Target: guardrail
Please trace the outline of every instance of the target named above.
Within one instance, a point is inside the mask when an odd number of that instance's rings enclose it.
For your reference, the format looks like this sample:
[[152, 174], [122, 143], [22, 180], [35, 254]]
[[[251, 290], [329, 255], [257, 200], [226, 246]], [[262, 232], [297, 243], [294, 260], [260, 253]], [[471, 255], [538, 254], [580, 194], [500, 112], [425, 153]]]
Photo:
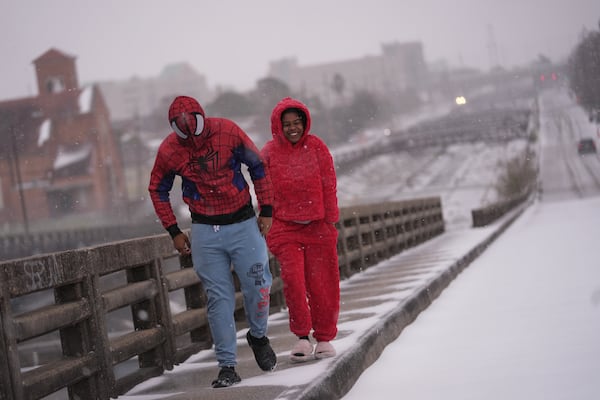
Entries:
[[531, 189], [524, 192], [524, 193], [505, 200], [500, 201], [481, 208], [471, 210], [472, 218], [472, 227], [482, 227], [494, 222], [518, 205], [522, 203], [528, 199], [531, 193]]
[[[137, 384], [171, 369], [198, 351], [212, 346], [207, 320], [204, 295], [200, 281], [191, 267], [191, 257], [175, 255], [169, 235], [163, 234], [91, 247], [7, 261], [0, 263], [0, 328], [1, 400], [39, 399], [60, 390], [67, 391], [70, 399], [108, 399], [124, 393]], [[338, 247], [341, 277], [345, 278], [407, 248], [414, 246], [442, 233], [444, 228], [440, 198], [422, 199], [343, 208], [340, 213]], [[284, 304], [283, 287], [277, 262], [271, 258], [271, 267], [274, 277], [271, 295], [271, 311], [279, 310]], [[241, 322], [244, 318], [242, 297], [238, 287], [236, 295], [236, 319]], [[46, 354], [39, 352], [44, 346], [56, 349]]]

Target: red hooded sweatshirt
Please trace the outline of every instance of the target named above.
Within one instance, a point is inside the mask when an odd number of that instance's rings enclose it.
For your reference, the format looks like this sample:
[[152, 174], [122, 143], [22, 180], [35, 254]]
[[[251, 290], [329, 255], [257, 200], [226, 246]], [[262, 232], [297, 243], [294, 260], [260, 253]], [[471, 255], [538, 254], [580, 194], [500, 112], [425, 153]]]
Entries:
[[[288, 97], [281, 100], [274, 108], [271, 117], [271, 127], [273, 139], [266, 144], [262, 150], [261, 154], [270, 175], [273, 186], [274, 197], [273, 206], [273, 217], [285, 221], [304, 222], [322, 220], [332, 224], [338, 221], [339, 213], [337, 202], [335, 168], [331, 154], [326, 145], [320, 138], [310, 133], [311, 119], [308, 108], [302, 103], [294, 99]], [[284, 136], [282, 127], [281, 114], [288, 108], [296, 108], [302, 110], [306, 116], [306, 120], [303, 135], [297, 143], [293, 144]]]

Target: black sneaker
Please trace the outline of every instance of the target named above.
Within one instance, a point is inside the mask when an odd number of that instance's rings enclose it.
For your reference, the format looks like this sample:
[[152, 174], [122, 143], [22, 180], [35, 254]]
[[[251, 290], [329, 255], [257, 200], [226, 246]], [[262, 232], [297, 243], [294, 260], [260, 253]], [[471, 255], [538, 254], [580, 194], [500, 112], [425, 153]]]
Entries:
[[212, 382], [212, 387], [217, 388], [228, 387], [240, 382], [241, 380], [240, 376], [235, 371], [234, 367], [222, 367], [218, 375], [218, 378]]
[[249, 345], [253, 351], [256, 361], [259, 367], [264, 371], [271, 371], [275, 369], [277, 362], [276, 355], [270, 345], [269, 339], [265, 336], [261, 338], [256, 338], [250, 334], [250, 331], [248, 331], [246, 337]]

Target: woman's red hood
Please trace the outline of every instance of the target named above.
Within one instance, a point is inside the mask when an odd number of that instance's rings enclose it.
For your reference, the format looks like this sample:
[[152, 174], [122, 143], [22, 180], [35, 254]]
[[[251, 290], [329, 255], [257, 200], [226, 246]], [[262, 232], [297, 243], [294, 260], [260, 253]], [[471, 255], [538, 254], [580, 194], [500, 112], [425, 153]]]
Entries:
[[271, 120], [271, 127], [272, 135], [275, 140], [282, 140], [287, 141], [284, 136], [282, 127], [281, 116], [286, 109], [295, 108], [302, 110], [306, 116], [306, 122], [303, 135], [299, 142], [304, 141], [306, 136], [309, 134], [311, 125], [311, 119], [309, 111], [306, 105], [299, 101], [290, 97], [286, 97], [279, 101], [272, 111]]

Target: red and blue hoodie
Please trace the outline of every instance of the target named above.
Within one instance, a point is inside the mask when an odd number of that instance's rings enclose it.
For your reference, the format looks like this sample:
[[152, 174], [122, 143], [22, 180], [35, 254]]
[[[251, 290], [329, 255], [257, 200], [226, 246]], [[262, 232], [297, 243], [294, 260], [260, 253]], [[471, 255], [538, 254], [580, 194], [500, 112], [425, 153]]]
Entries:
[[172, 237], [180, 233], [169, 197], [176, 176], [182, 177], [182, 196], [190, 211], [194, 222], [215, 225], [224, 225], [242, 221], [255, 215], [248, 185], [241, 171], [241, 164], [246, 165], [253, 184], [260, 210], [260, 215], [268, 217], [272, 216], [273, 193], [270, 178], [265, 168], [258, 149], [249, 137], [233, 121], [223, 118], [206, 117], [205, 112], [197, 101], [191, 97], [179, 96], [172, 103], [169, 112], [169, 122], [174, 130], [163, 141], [159, 147], [151, 174], [148, 190], [157, 215], [162, 224]]

